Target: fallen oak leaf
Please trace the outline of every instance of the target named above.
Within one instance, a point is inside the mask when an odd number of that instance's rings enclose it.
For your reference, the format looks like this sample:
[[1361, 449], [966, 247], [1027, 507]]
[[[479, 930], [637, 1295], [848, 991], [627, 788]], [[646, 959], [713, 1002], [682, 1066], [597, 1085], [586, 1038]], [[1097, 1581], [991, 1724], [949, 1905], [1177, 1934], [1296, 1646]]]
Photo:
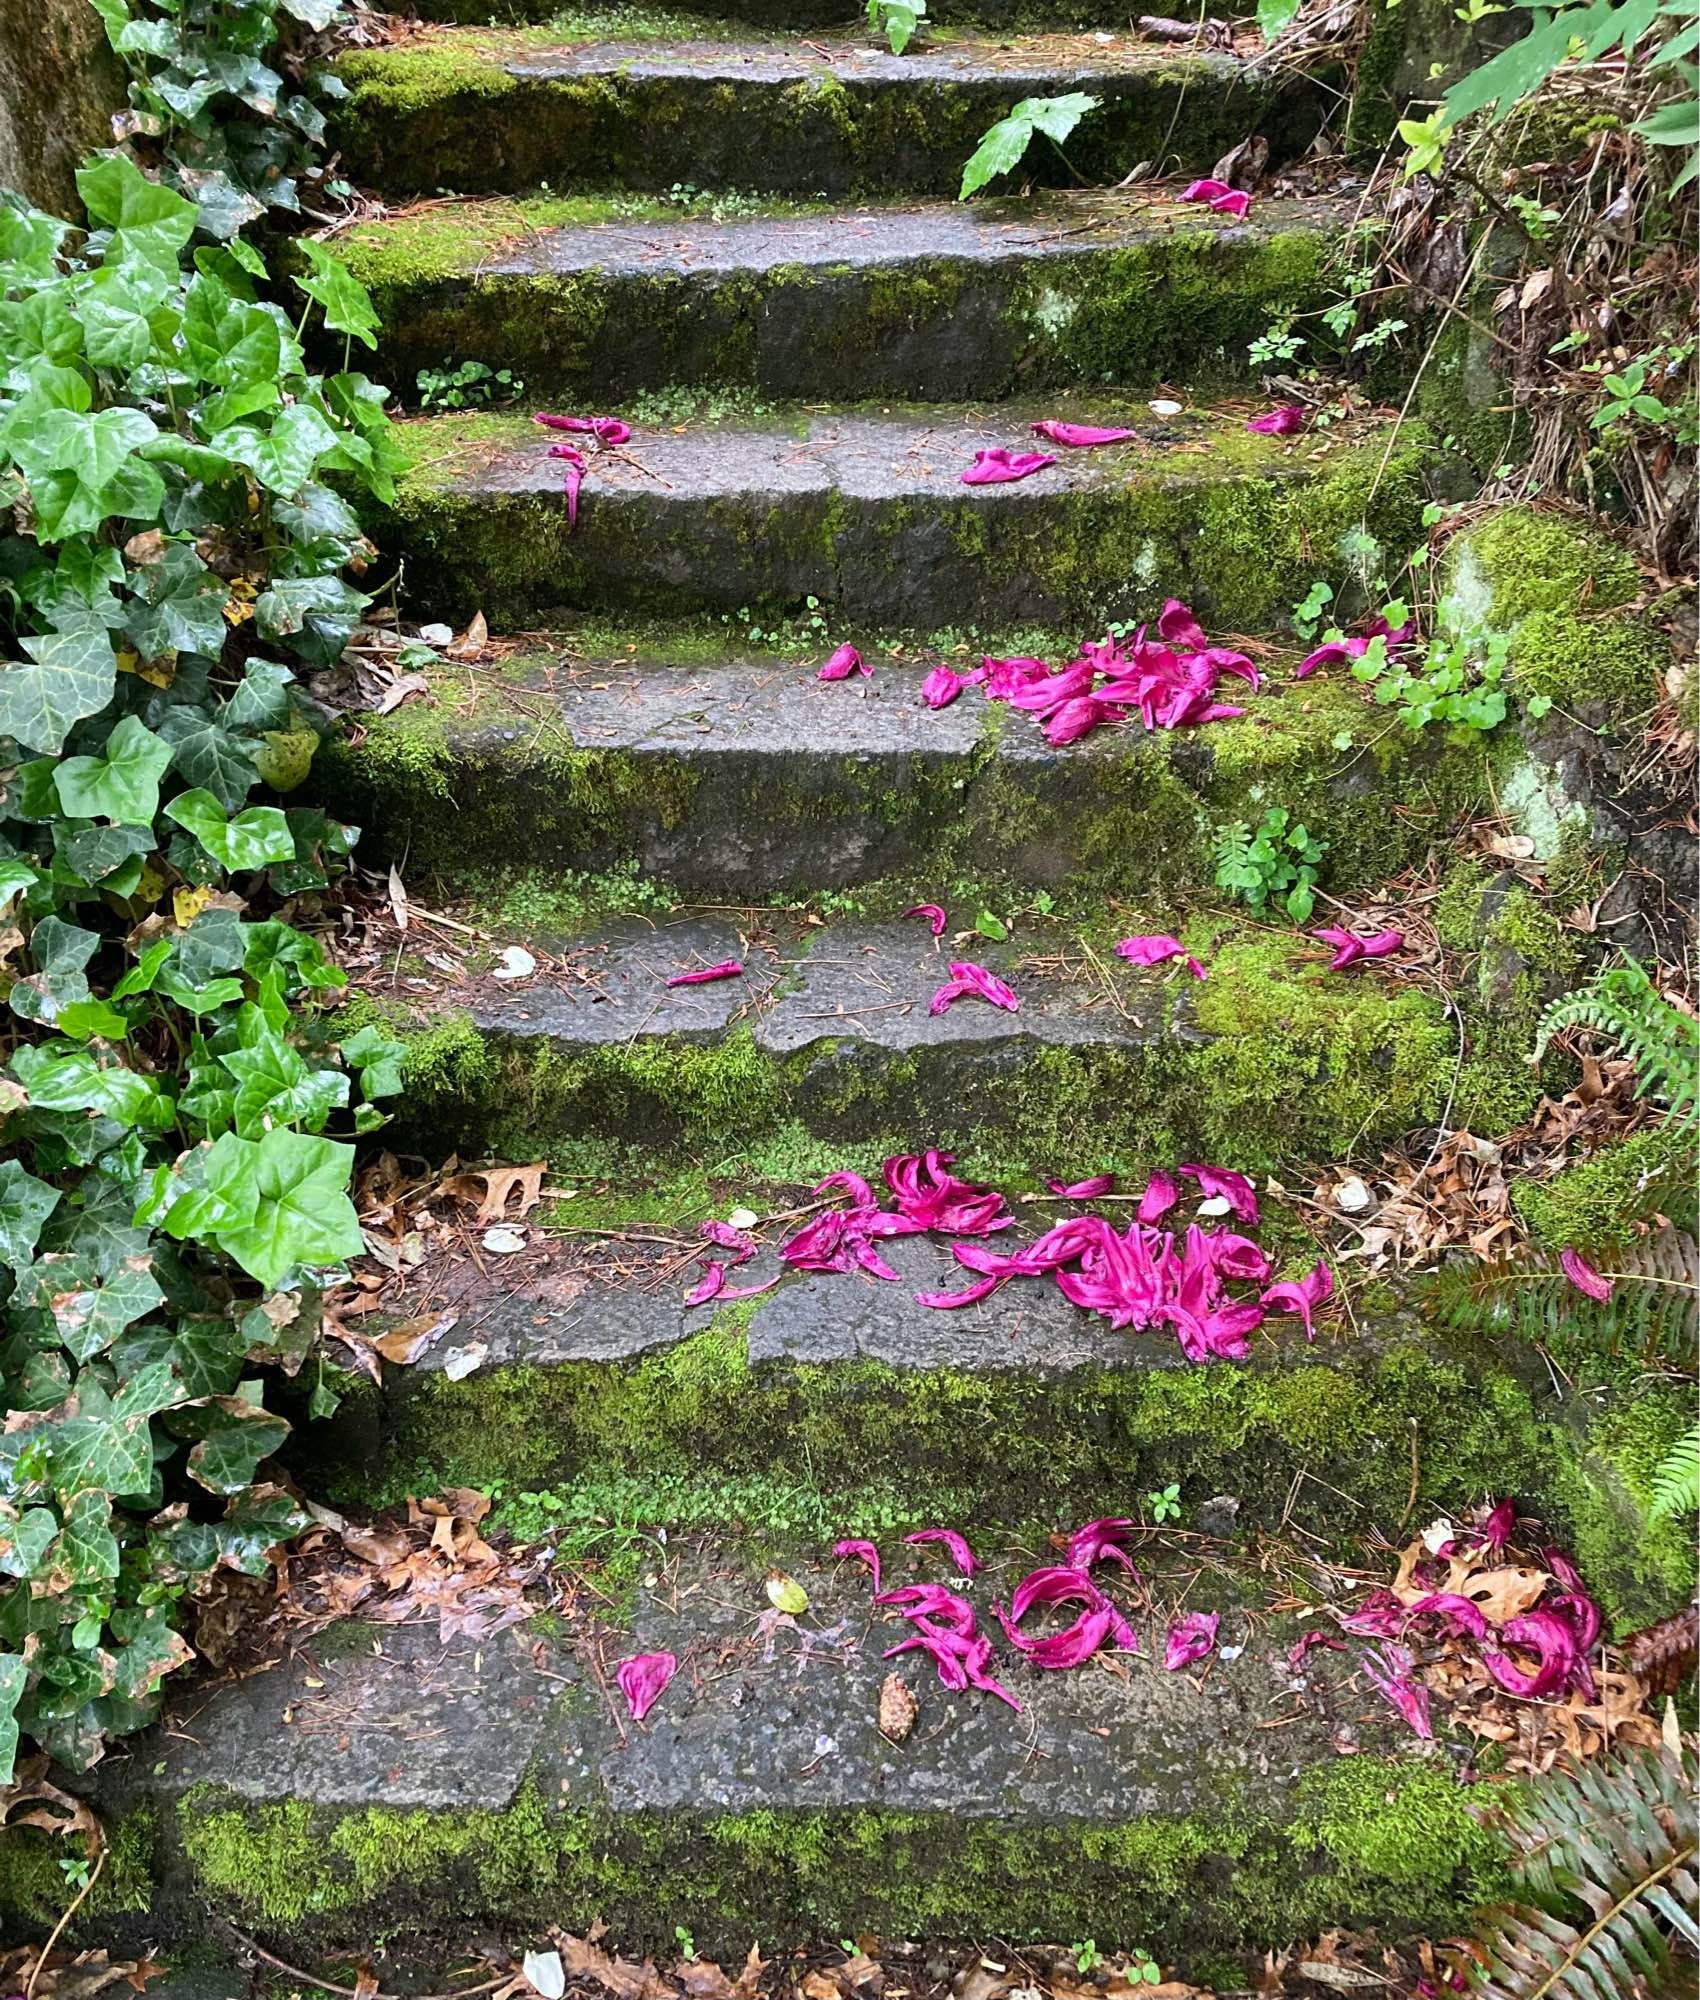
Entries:
[[475, 1221], [486, 1224], [511, 1219], [510, 1206], [516, 1191], [519, 1197], [518, 1218], [527, 1215], [539, 1202], [547, 1162], [540, 1161], [524, 1166], [501, 1164], [467, 1170], [443, 1183], [443, 1191], [458, 1200], [479, 1202]]

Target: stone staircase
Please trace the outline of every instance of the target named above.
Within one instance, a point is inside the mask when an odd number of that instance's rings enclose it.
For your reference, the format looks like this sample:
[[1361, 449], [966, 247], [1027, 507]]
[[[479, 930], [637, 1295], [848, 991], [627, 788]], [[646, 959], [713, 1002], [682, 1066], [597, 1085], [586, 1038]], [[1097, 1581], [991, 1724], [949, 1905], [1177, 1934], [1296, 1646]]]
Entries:
[[[757, 25], [612, 16], [594, 30], [457, 28], [346, 58], [345, 168], [404, 208], [340, 239], [385, 319], [376, 372], [401, 385], [446, 355], [514, 369], [528, 408], [410, 420], [400, 495], [379, 535], [417, 619], [485, 617], [504, 646], [323, 755], [326, 788], [409, 883], [494, 944], [526, 939], [541, 970], [515, 986], [408, 962], [395, 999], [414, 1046], [396, 1141], [427, 1155], [624, 1159], [635, 1187], [697, 1176], [679, 1223], [724, 1211], [741, 1174], [777, 1187], [939, 1143], [1001, 1183], [1207, 1158], [1263, 1175], [1375, 1148], [1442, 1117], [1459, 1063], [1456, 1026], [1430, 986], [1383, 967], [1343, 980], [1294, 932], [1195, 914], [1217, 824], [1285, 804], [1330, 840], [1332, 887], [1364, 890], [1448, 838], [1490, 794], [1484, 753], [1389, 733], [1343, 676], [1293, 682], [1288, 608], [1319, 575], [1350, 589], [1352, 531], [1411, 547], [1446, 467], [1426, 440], [1367, 415], [1296, 441], [1251, 436], [1246, 344], [1273, 312], [1314, 302], [1351, 200], [1269, 200], [1236, 224], [1151, 192], [1077, 188], [958, 207], [948, 197], [982, 129], [1020, 97], [1084, 88], [1106, 100], [1068, 152], [1083, 177], [1203, 168], [1253, 129], [1291, 160], [1318, 130], [1322, 94], [1088, 25], [1061, 3], [992, 12], [900, 60], [845, 39], [834, 4], [784, 0]], [[1423, 1756], [1340, 1655], [1291, 1667], [1292, 1620], [1265, 1615], [1271, 1575], [1306, 1596], [1344, 1587], [1290, 1542], [1358, 1561], [1362, 1537], [1509, 1488], [1571, 1535], [1586, 1441], [1548, 1374], [1477, 1344], [1454, 1352], [1391, 1294], [1311, 1347], [1285, 1322], [1245, 1367], [1185, 1368], [1170, 1341], [1113, 1333], [1040, 1286], [944, 1314], [911, 1298], [957, 1270], [930, 1241], [891, 1247], [905, 1285], [794, 1275], [753, 1306], [686, 1308], [677, 1277], [609, 1270], [540, 1237], [420, 1357], [303, 1434], [319, 1491], [351, 1504], [454, 1483], [562, 1490], [651, 1538], [649, 1557], [596, 1621], [441, 1643], [429, 1629], [332, 1630], [293, 1661], [213, 1693], [102, 1768], [122, 1855], [92, 1907], [182, 1937], [215, 1912], [291, 1950], [606, 1921], [629, 1949], [690, 1932], [705, 1952], [858, 1934], [1093, 1937], [1220, 1979], [1327, 1924], [1446, 1927], [1487, 1884], [1487, 1844], [1445, 1755]], [[833, 1534], [963, 1524], [992, 1557], [985, 1602], [1090, 1513], [1128, 1513], [1173, 1481], [1210, 1527], [1158, 1553], [1137, 1656], [1064, 1676], [1017, 1670], [1023, 1715], [914, 1675], [923, 1721], [901, 1746], [874, 1728], [885, 1644], [860, 1570], [825, 1558]], [[983, 650], [1064, 657], [1112, 620], [1147, 618], [1172, 594], [1274, 670], [1241, 719], [1170, 737], [1117, 730], [1063, 750], [974, 691], [936, 713], [919, 696], [924, 664]], [[1034, 913], [971, 953], [1021, 984], [1023, 1011], [925, 1011], [942, 963], [909, 900]], [[959, 484], [971, 456], [1049, 416], [1131, 423], [1137, 437], [1001, 489]], [[532, 403], [630, 419], [631, 444], [593, 455], [573, 530]], [[626, 1724], [602, 1662], [665, 1645], [691, 1663], [643, 1728]], [[1166, 1607], [1223, 1609], [1228, 1650], [1201, 1676], [1160, 1670]], [[1113, 938], [1187, 923], [1206, 981], [1121, 965]], [[769, 1562], [805, 1585], [808, 1630], [759, 1633]], [[737, 956], [742, 980], [668, 990], [672, 969]], [[817, 662], [848, 638], [874, 674], [822, 686]], [[1589, 1533], [1634, 1571], [1630, 1522], [1599, 1517]], [[1309, 1239], [1276, 1209], [1271, 1247], [1298, 1256]]]

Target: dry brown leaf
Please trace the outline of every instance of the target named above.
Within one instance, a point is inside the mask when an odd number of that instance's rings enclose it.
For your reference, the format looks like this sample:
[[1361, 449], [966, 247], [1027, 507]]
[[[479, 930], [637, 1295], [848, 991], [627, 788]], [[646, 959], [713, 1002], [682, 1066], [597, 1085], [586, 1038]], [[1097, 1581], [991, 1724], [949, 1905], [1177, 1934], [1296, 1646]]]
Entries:
[[380, 1985], [379, 1978], [369, 1962], [363, 1960], [356, 1966], [355, 1981], [355, 2000], [374, 2000], [379, 1991]]
[[475, 660], [481, 656], [488, 644], [488, 631], [487, 622], [481, 611], [473, 615], [463, 634], [444, 649], [446, 657], [459, 661]]
[[[443, 1183], [443, 1191], [455, 1199], [478, 1203], [475, 1219], [480, 1225], [525, 1217], [539, 1202], [547, 1162], [540, 1161], [526, 1166], [496, 1164], [459, 1173]], [[509, 1207], [517, 1193], [518, 1206]]]
[[802, 1978], [798, 1989], [805, 2000], [842, 2000], [841, 1990], [836, 1980], [822, 1971], [812, 1970]]

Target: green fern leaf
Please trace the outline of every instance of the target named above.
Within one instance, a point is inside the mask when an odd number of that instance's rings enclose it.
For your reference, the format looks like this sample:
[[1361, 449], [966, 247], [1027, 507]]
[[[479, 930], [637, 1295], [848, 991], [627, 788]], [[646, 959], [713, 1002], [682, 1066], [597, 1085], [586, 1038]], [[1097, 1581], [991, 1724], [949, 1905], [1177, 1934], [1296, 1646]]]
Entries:
[[1653, 1492], [1648, 1519], [1657, 1521], [1671, 1515], [1700, 1509], [1700, 1425], [1696, 1425], [1687, 1435], [1675, 1443], [1656, 1467], [1652, 1476]]
[[1635, 960], [1629, 960], [1599, 972], [1589, 985], [1554, 1001], [1544, 1012], [1537, 1032], [1536, 1060], [1543, 1056], [1553, 1036], [1571, 1028], [1582, 1028], [1616, 1041], [1636, 1068], [1637, 1094], [1666, 1104], [1672, 1120], [1684, 1127], [1700, 1120], [1700, 1022], [1671, 1005], [1654, 987], [1644, 968]]

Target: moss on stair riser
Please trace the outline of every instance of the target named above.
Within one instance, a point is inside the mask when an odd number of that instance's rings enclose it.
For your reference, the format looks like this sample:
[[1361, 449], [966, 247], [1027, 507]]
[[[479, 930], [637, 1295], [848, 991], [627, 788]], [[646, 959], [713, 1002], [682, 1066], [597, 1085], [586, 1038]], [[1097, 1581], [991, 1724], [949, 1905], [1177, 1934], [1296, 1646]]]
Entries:
[[[1251, 385], [1246, 347], [1271, 321], [1318, 302], [1329, 239], [1309, 229], [1270, 236], [1186, 226], [1144, 245], [1020, 264], [929, 257], [874, 270], [792, 265], [740, 272], [511, 275], [477, 269], [500, 252], [491, 241], [462, 244], [440, 211], [425, 211], [418, 223], [393, 222], [346, 240], [343, 253], [372, 290], [385, 329], [380, 360], [383, 378], [405, 385], [447, 356], [498, 360], [523, 379], [531, 396], [607, 406], [638, 392], [700, 386], [723, 392], [745, 387], [778, 398], [966, 397], [1035, 394], [1055, 385], [1116, 382], [1147, 392], [1160, 382], [1185, 379], [1191, 393]], [[456, 267], [436, 275], [431, 267], [453, 246]]]
[[1333, 1924], [1380, 1923], [1390, 1935], [1445, 1931], [1502, 1886], [1495, 1843], [1471, 1812], [1494, 1796], [1491, 1786], [1461, 1787], [1433, 1765], [1359, 1757], [1306, 1773], [1296, 1785], [1274, 1778], [1228, 1788], [1210, 1815], [1022, 1826], [877, 1810], [615, 1815], [574, 1802], [547, 1804], [528, 1787], [506, 1812], [331, 1811], [296, 1802], [263, 1806], [205, 1788], [162, 1810], [157, 1859], [163, 1879], [150, 1934], [188, 1938], [203, 1934], [208, 1905], [295, 1957], [411, 1932], [461, 1936], [483, 1923], [500, 1932], [559, 1923], [580, 1933], [601, 1919], [622, 1950], [675, 1949], [674, 1925], [689, 1930], [699, 1951], [736, 1962], [755, 1940], [765, 1950], [872, 1929], [888, 1936], [1094, 1937], [1103, 1950], [1140, 1947], [1199, 1976], [1238, 1980], [1273, 1938], [1308, 1937]]
[[[1419, 441], [1400, 448], [1383, 469], [1380, 448], [1344, 451], [1312, 473], [1302, 460], [1269, 473], [1261, 442], [1215, 432], [1207, 455], [1176, 459], [1119, 489], [1047, 490], [1040, 482], [994, 495], [851, 498], [832, 490], [727, 495], [694, 504], [642, 488], [597, 490], [587, 479], [574, 531], [557, 494], [459, 490], [456, 473], [477, 465], [479, 423], [455, 426], [470, 443], [410, 475], [389, 518], [373, 525], [389, 552], [405, 561], [408, 587], [421, 608], [461, 622], [480, 607], [493, 627], [526, 628], [568, 609], [636, 610], [653, 617], [712, 610], [788, 613], [813, 597], [834, 615], [887, 626], [991, 628], [1040, 624], [1089, 630], [1110, 619], [1139, 617], [1169, 594], [1184, 598], [1217, 631], [1268, 631], [1321, 575], [1343, 585], [1353, 569], [1344, 539], [1363, 527], [1391, 552], [1417, 546], [1432, 451]], [[514, 427], [500, 424], [491, 435], [505, 444]]]
[[[834, 196], [904, 192], [955, 196], [964, 164], [986, 130], [1035, 89], [1030, 79], [986, 79], [919, 86], [821, 75], [783, 85], [691, 74], [601, 74], [563, 79], [515, 76], [494, 60], [459, 47], [427, 42], [409, 47], [355, 52], [338, 66], [352, 93], [335, 117], [333, 137], [350, 175], [393, 196], [448, 189], [475, 194], [517, 193], [541, 185], [666, 190], [675, 184]], [[1035, 149], [1022, 174], [1050, 184], [1111, 183], [1135, 160], [1158, 157], [1201, 171], [1253, 126], [1268, 137], [1277, 161], [1305, 146], [1319, 123], [1322, 95], [1305, 83], [1277, 93], [1253, 92], [1225, 70], [1175, 58], [1096, 89], [1101, 107], [1070, 137], [1067, 165], [1053, 148]]]

